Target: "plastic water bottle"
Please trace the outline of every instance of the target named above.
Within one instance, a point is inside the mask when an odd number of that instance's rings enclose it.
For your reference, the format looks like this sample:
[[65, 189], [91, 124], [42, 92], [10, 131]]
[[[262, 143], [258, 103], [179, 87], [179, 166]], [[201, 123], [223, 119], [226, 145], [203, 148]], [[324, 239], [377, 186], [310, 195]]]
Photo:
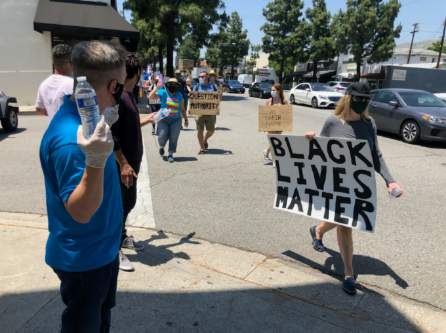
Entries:
[[100, 116], [99, 107], [97, 100], [96, 93], [93, 87], [87, 81], [86, 77], [77, 77], [77, 84], [75, 92], [75, 98], [79, 114], [80, 114], [83, 131], [85, 138], [89, 139], [94, 132], [97, 124], [100, 120]]

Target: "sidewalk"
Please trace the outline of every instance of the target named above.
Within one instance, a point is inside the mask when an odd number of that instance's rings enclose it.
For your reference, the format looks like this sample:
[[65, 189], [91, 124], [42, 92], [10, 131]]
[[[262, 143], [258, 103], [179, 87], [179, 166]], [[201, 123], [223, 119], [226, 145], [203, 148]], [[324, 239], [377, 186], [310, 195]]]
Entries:
[[[147, 249], [141, 253], [127, 252], [130, 260], [134, 262], [136, 271], [131, 273], [120, 272], [117, 305], [113, 312], [112, 332], [367, 332], [446, 332], [446, 314], [441, 311], [374, 288], [364, 287], [354, 298], [343, 293], [338, 280], [314, 270], [262, 255], [196, 239], [191, 235], [183, 237], [147, 229], [133, 228], [129, 231], [139, 240], [144, 240]], [[62, 305], [58, 291], [58, 281], [55, 275], [43, 262], [44, 248], [47, 235], [47, 216], [26, 214], [0, 213], [0, 320], [2, 332], [57, 332]]]

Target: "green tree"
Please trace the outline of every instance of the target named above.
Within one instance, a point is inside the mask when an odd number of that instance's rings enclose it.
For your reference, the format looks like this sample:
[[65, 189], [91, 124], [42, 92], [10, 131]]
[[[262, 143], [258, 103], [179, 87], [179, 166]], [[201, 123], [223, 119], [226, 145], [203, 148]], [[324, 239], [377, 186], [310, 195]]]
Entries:
[[357, 72], [357, 79], [359, 79], [361, 72], [361, 67], [365, 59], [369, 63], [374, 63], [386, 60], [392, 56], [395, 45], [395, 39], [399, 37], [402, 28], [401, 25], [394, 27], [395, 21], [401, 5], [398, 0], [389, 0], [385, 2], [382, 0], [347, 0], [347, 6], [346, 11], [339, 16], [344, 19], [338, 21], [340, 25], [338, 30], [336, 39], [339, 43], [340, 51], [347, 53], [351, 53], [356, 64]]
[[131, 10], [133, 15], [148, 21], [154, 19], [159, 22], [158, 32], [163, 36], [162, 40], [164, 43], [166, 55], [166, 73], [169, 77], [174, 75], [173, 58], [174, 50], [181, 42], [183, 37], [190, 33], [193, 37], [200, 49], [205, 43], [209, 36], [209, 32], [212, 28], [214, 23], [219, 19], [219, 15], [218, 10], [224, 7], [222, 0], [153, 0], [149, 1], [133, 0], [126, 0], [125, 7]]
[[263, 14], [266, 19], [266, 23], [261, 28], [264, 33], [263, 41], [263, 50], [269, 54], [269, 59], [279, 76], [279, 80], [282, 84], [284, 74], [292, 72], [295, 64], [300, 61], [305, 60], [305, 47], [307, 43], [307, 38], [305, 30], [306, 25], [303, 16], [303, 8], [304, 4], [302, 0], [272, 0], [263, 11]]
[[441, 41], [440, 40], [433, 43], [432, 44], [428, 49], [435, 52], [439, 53], [440, 51], [441, 45]]
[[197, 44], [199, 44], [197, 42], [191, 34], [188, 34], [182, 41], [177, 51], [177, 56], [181, 59], [189, 59], [194, 61], [194, 65], [196, 64], [200, 57], [200, 49]]
[[309, 40], [308, 56], [313, 64], [313, 80], [316, 80], [317, 74], [318, 63], [323, 60], [331, 60], [335, 55], [335, 49], [334, 40], [332, 37], [330, 27], [330, 21], [331, 15], [327, 10], [325, 0], [313, 0], [313, 7], [306, 10], [306, 14], [309, 24], [310, 42]]
[[224, 56], [223, 58], [222, 45], [227, 43], [227, 36], [226, 31], [229, 19], [226, 13], [223, 13], [220, 18], [217, 32], [211, 35], [208, 45], [206, 53], [206, 59], [212, 68], [218, 69], [219, 75], [222, 76], [224, 68], [228, 64], [228, 60]]
[[221, 52], [221, 56], [227, 59], [227, 65], [231, 67], [231, 78], [234, 78], [235, 71], [235, 67], [237, 67], [243, 59], [248, 53], [250, 43], [247, 37], [247, 30], [243, 28], [243, 24], [241, 19], [237, 12], [232, 12], [225, 33], [225, 37], [223, 43], [220, 44]]
[[249, 59], [247, 61], [246, 66], [247, 72], [251, 73], [252, 75], [253, 77], [254, 75], [254, 70], [256, 66], [257, 62], [257, 61], [259, 58], [259, 53], [261, 50], [261, 45], [251, 45], [251, 51]]

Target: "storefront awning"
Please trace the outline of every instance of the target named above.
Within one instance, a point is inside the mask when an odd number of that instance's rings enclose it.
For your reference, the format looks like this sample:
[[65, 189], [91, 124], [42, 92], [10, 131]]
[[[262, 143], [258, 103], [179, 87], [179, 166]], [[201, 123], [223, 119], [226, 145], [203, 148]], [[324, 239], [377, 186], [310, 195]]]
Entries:
[[34, 22], [34, 30], [40, 32], [48, 31], [60, 34], [68, 35], [78, 39], [109, 38], [117, 37], [130, 43], [136, 49], [139, 36], [138, 30], [120, 16], [114, 8], [104, 3], [96, 2], [84, 2], [84, 3], [60, 0], [39, 0]]

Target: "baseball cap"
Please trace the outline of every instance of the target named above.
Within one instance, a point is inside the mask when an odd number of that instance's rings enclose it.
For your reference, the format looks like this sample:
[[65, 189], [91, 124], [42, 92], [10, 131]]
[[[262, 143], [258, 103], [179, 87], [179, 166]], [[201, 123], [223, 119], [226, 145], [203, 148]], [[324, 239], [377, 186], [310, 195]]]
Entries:
[[368, 84], [364, 82], [354, 82], [348, 87], [346, 91], [346, 95], [349, 95], [363, 97], [370, 97], [370, 88]]

